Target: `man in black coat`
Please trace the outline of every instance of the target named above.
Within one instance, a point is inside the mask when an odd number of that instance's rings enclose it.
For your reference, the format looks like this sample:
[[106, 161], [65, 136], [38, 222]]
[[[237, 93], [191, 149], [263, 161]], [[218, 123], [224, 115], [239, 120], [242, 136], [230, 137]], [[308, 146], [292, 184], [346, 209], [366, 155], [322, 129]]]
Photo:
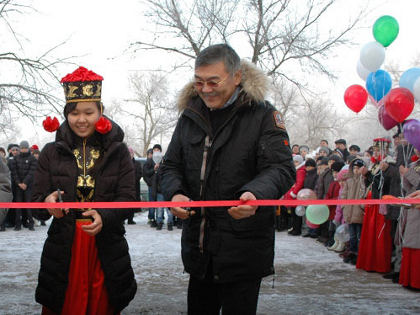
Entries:
[[[15, 202], [30, 202], [31, 198], [33, 179], [33, 175], [36, 168], [37, 161], [33, 155], [32, 156], [29, 150], [29, 143], [23, 140], [20, 144], [20, 154], [15, 156], [13, 160], [10, 160], [10, 168], [16, 191]], [[26, 212], [26, 217], [28, 221], [28, 229], [34, 231], [34, 222], [31, 209], [15, 209], [15, 230], [21, 230], [22, 220], [22, 210]]]
[[[141, 162], [136, 160], [134, 156], [134, 151], [130, 146], [129, 150], [131, 159], [133, 163], [133, 166], [135, 174], [135, 181], [136, 201], [141, 201], [140, 190], [140, 180], [143, 174]], [[129, 214], [128, 213], [128, 218], [127, 223], [130, 224], [137, 224], [134, 220], [134, 213], [137, 211], [133, 208]]]
[[[241, 200], [278, 199], [292, 186], [295, 176], [288, 136], [280, 113], [264, 99], [268, 85], [268, 78], [253, 65], [245, 61], [241, 61], [235, 51], [227, 45], [221, 44], [208, 47], [200, 53], [196, 60], [194, 80], [185, 87], [180, 95], [178, 106], [182, 112], [160, 169], [161, 185], [165, 199], [173, 201], [206, 200]], [[273, 261], [274, 255], [274, 207], [262, 207], [241, 205], [233, 207], [219, 207], [186, 209], [178, 207], [172, 208], [173, 214], [183, 219], [182, 248], [182, 257], [185, 269], [190, 275], [188, 294], [188, 314], [219, 314], [220, 309], [227, 314], [255, 314], [257, 305], [260, 284], [263, 277], [274, 273]]]

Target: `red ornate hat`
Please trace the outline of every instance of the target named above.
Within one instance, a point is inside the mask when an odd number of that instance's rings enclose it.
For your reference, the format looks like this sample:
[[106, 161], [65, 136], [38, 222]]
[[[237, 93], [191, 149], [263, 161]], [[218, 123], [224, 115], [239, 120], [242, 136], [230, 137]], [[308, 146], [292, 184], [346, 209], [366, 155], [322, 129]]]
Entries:
[[63, 84], [66, 99], [66, 103], [76, 102], [80, 102], [101, 101], [101, 92], [103, 77], [83, 67], [79, 67], [78, 69], [62, 78], [60, 82]]

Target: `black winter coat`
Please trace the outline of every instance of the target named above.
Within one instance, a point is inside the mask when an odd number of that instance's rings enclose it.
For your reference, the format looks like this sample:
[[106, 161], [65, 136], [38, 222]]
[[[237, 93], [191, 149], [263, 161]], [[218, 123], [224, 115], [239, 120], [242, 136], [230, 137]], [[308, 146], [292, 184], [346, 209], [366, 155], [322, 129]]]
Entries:
[[[249, 87], [249, 82], [243, 82], [244, 89], [234, 103], [230, 115], [216, 134], [212, 133], [209, 121], [205, 118], [207, 109], [199, 97], [195, 96], [191, 85], [186, 87], [187, 95], [184, 102], [180, 100], [180, 107], [186, 106], [178, 122], [159, 172], [163, 193], [166, 200], [171, 200], [174, 195], [180, 193], [189, 197], [193, 200], [237, 200], [243, 192], [250, 191], [259, 199], [277, 199], [287, 192], [294, 182], [295, 172], [287, 132], [281, 124], [276, 124], [274, 107], [263, 101], [256, 100], [255, 93], [248, 90], [261, 84], [261, 80], [254, 79], [255, 86]], [[274, 253], [274, 207], [259, 207], [254, 215], [248, 218], [237, 220], [228, 215], [227, 207], [205, 208], [205, 214], [199, 209], [194, 209], [197, 213], [190, 218], [183, 221], [182, 241], [182, 257], [185, 270], [193, 276], [200, 279], [204, 279], [211, 258], [212, 274], [215, 282], [225, 283], [246, 279], [256, 279], [274, 273], [273, 263]], [[211, 137], [212, 143], [208, 149], [202, 195], [200, 195], [200, 180], [206, 136]], [[206, 218], [203, 253], [199, 249], [200, 226], [203, 214]], [[250, 72], [256, 69], [243, 69], [244, 77], [251, 81], [255, 76]]]
[[[102, 217], [103, 223], [103, 228], [96, 236], [96, 243], [98, 255], [105, 278], [105, 284], [111, 304], [117, 312], [121, 311], [133, 298], [136, 292], [136, 283], [131, 265], [127, 242], [124, 236], [125, 232], [123, 221], [127, 217], [128, 209], [96, 209]], [[74, 211], [60, 219], [54, 218], [48, 232], [48, 236], [45, 242], [42, 254], [38, 285], [36, 291], [36, 301], [60, 314], [64, 302], [66, 289], [68, 284], [68, 277], [75, 226]], [[56, 141], [45, 146], [40, 155], [36, 172], [32, 200], [36, 202], [43, 202], [47, 195], [58, 189], [65, 192], [63, 196], [63, 202], [76, 202], [76, 181], [79, 173], [72, 149], [76, 137], [65, 121], [57, 132]], [[124, 134], [117, 124], [113, 123], [113, 128], [107, 135], [101, 135], [95, 132], [94, 136], [101, 144], [103, 156], [95, 167], [95, 188], [94, 201], [135, 201], [134, 175], [133, 166], [128, 149], [122, 141]], [[48, 219], [48, 213], [45, 209], [39, 216], [44, 219]]]
[[21, 153], [13, 158], [9, 160], [9, 166], [11, 173], [12, 179], [16, 187], [20, 183], [24, 183], [30, 188], [33, 182], [33, 178], [37, 163], [36, 158], [29, 152], [25, 153]]
[[143, 167], [143, 175], [145, 180], [149, 187], [151, 187], [152, 191], [152, 200], [150, 201], [156, 201], [157, 199], [157, 194], [162, 192], [161, 191], [161, 186], [159, 176], [157, 176], [157, 172], [154, 168], [156, 164], [155, 163], [152, 158], [149, 158], [145, 163]]

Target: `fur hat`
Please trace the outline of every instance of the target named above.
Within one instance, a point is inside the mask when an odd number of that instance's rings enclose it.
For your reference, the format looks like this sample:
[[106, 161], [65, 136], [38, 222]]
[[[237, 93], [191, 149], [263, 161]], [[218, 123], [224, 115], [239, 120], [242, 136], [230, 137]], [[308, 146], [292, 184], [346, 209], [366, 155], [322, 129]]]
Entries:
[[298, 155], [294, 155], [296, 156], [293, 156], [293, 160], [295, 163], [295, 161], [299, 163], [300, 164], [304, 162], [302, 161], [304, 161], [302, 156]]
[[28, 141], [24, 140], [22, 141], [21, 141], [19, 146], [21, 149], [24, 148], [29, 149], [29, 145]]

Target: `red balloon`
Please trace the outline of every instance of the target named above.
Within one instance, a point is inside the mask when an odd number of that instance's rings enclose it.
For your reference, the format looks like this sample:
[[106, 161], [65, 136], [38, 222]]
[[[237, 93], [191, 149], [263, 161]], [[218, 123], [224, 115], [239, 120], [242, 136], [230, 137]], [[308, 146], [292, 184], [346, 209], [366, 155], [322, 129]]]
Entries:
[[391, 118], [400, 123], [404, 121], [411, 113], [414, 107], [414, 97], [410, 90], [404, 88], [398, 87], [400, 88], [395, 88], [390, 91], [385, 97], [385, 109]]
[[346, 105], [347, 105], [349, 109], [357, 113], [361, 111], [366, 104], [368, 99], [368, 94], [365, 88], [359, 85], [350, 85], [346, 90], [344, 94], [344, 101]]
[[[381, 104], [378, 110], [378, 119], [381, 124], [384, 128], [385, 130], [389, 130], [398, 125], [398, 122], [396, 121], [387, 113], [385, 108], [383, 104]], [[378, 103], [382, 103], [382, 99], [381, 101]]]

